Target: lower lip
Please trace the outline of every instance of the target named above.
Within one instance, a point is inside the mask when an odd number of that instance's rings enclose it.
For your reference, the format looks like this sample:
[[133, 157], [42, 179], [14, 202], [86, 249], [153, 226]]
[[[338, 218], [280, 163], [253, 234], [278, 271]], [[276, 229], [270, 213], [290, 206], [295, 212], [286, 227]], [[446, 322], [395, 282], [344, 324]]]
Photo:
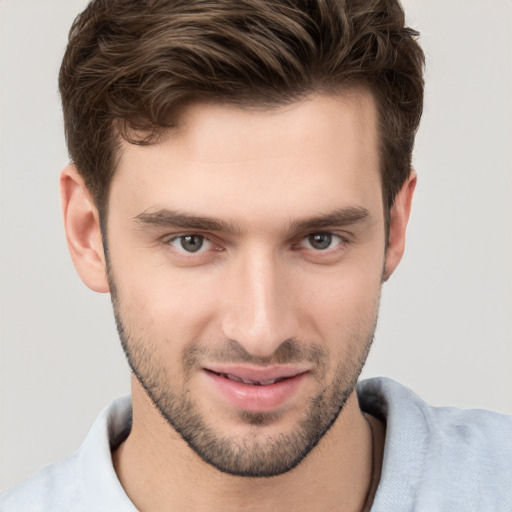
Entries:
[[253, 412], [267, 412], [272, 411], [282, 406], [296, 394], [301, 384], [305, 379], [307, 374], [303, 373], [272, 384], [260, 386], [247, 384], [235, 381], [209, 371], [204, 370], [204, 374], [226, 400], [232, 405], [238, 409]]

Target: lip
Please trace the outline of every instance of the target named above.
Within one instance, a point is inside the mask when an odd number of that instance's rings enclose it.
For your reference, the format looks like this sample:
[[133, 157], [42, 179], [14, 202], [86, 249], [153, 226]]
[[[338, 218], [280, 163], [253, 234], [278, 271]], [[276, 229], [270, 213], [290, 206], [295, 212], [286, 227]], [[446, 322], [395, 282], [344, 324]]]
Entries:
[[241, 410], [253, 412], [267, 412], [275, 410], [284, 405], [293, 398], [308, 375], [308, 369], [296, 366], [255, 367], [251, 366], [226, 366], [212, 365], [203, 369], [203, 373], [218, 393], [234, 407]]

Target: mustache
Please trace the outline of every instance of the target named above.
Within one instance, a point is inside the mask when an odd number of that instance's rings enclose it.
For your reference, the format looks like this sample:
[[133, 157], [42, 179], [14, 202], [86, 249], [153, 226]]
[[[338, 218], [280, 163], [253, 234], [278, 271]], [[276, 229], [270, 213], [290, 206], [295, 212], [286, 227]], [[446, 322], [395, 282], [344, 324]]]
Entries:
[[313, 365], [320, 371], [326, 368], [328, 359], [327, 351], [320, 345], [302, 343], [294, 339], [287, 339], [280, 344], [273, 353], [268, 356], [259, 356], [249, 353], [241, 344], [234, 340], [228, 340], [221, 346], [212, 346], [199, 341], [195, 341], [185, 348], [183, 355], [183, 364], [186, 369], [193, 369], [205, 361], [226, 364], [249, 364], [257, 366], [269, 366], [283, 364], [294, 364], [309, 363]]

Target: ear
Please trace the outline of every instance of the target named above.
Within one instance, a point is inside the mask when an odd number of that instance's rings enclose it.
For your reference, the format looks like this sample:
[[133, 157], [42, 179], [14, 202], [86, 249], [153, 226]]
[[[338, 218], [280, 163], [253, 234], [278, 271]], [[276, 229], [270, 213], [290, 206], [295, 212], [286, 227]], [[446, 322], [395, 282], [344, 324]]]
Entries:
[[406, 229], [411, 211], [412, 200], [417, 180], [417, 174], [413, 171], [396, 196], [394, 204], [390, 212], [390, 219], [388, 245], [386, 251], [386, 259], [384, 273], [384, 280], [388, 279], [397, 267], [404, 253]]
[[83, 282], [91, 289], [97, 292], [109, 292], [105, 258], [100, 227], [98, 211], [83, 179], [75, 167], [70, 165], [63, 170], [60, 177], [60, 193], [68, 248], [75, 267]]

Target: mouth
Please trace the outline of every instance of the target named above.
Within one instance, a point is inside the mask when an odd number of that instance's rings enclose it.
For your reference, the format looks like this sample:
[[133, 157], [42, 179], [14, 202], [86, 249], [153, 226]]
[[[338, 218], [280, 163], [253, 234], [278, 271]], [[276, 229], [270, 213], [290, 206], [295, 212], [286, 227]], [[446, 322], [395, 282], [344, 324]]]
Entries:
[[256, 380], [246, 379], [242, 377], [233, 374], [225, 373], [218, 373], [211, 370], [205, 369], [219, 376], [236, 382], [241, 382], [248, 385], [260, 386], [264, 386], [271, 385], [291, 377], [279, 377], [274, 379], [260, 380], [262, 381]]
[[202, 369], [215, 391], [232, 406], [240, 410], [255, 412], [265, 412], [272, 411], [284, 406], [292, 401], [294, 396], [299, 392], [301, 385], [309, 373], [309, 369], [295, 366], [279, 366], [268, 368], [264, 368], [249, 366], [210, 366]]

